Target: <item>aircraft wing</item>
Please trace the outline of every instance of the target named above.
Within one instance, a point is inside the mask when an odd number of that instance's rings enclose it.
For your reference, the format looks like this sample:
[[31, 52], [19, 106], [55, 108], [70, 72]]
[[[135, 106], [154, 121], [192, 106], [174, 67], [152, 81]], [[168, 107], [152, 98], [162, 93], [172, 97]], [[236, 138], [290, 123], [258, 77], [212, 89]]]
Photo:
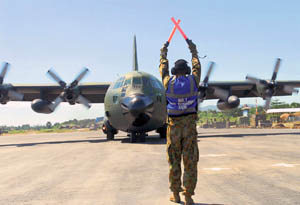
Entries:
[[[223, 81], [214, 81], [216, 82], [210, 81], [212, 82], [208, 82], [208, 88], [206, 94], [206, 98], [204, 99], [219, 99], [219, 97], [214, 94], [215, 89], [218, 88], [229, 91], [231, 94], [236, 96], [240, 98], [257, 97], [262, 97], [259, 93], [259, 89], [257, 85], [255, 83], [248, 81], [237, 81], [233, 82], [227, 81], [221, 82]], [[291, 93], [286, 92], [285, 87], [286, 86], [288, 86], [294, 88], [299, 88], [300, 86], [300, 81], [276, 81], [277, 85], [273, 96], [284, 96], [291, 95]]]
[[[229, 91], [231, 94], [236, 96], [240, 98], [257, 97], [263, 97], [258, 93], [258, 89], [256, 84], [252, 82], [246, 81], [216, 81], [214, 82], [212, 81], [208, 83], [208, 89], [206, 93], [206, 99], [219, 99], [219, 97], [214, 94], [214, 89], [218, 88]], [[23, 101], [31, 101], [35, 99], [44, 99], [49, 101], [53, 101], [62, 91], [62, 89], [60, 86], [52, 84], [53, 85], [28, 85], [12, 84], [14, 90], [24, 95]], [[91, 103], [104, 103], [104, 98], [107, 90], [111, 83], [86, 83], [78, 86], [79, 93], [87, 98]], [[300, 81], [277, 81], [277, 86], [275, 92], [273, 96], [284, 96], [291, 95], [291, 93], [287, 93], [284, 89], [284, 86], [290, 86], [294, 88], [300, 88]], [[15, 99], [11, 101], [16, 101]]]
[[[57, 85], [37, 85], [13, 84], [12, 86], [14, 90], [21, 94], [25, 95], [24, 96], [22, 101], [32, 101], [35, 99], [42, 99], [50, 101], [52, 101], [63, 91], [61, 87]], [[82, 84], [78, 85], [78, 90], [80, 94], [86, 98], [92, 103], [104, 103], [104, 98], [107, 90], [110, 85], [110, 83], [84, 83], [86, 84]], [[18, 101], [16, 100], [12, 99], [12, 101]]]

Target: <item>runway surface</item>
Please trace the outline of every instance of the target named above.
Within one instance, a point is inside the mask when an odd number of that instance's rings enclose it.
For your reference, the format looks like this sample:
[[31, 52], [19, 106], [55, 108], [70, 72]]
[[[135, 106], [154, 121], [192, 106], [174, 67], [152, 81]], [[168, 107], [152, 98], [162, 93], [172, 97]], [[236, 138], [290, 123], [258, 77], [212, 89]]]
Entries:
[[[169, 196], [168, 181], [168, 167], [165, 150], [165, 140], [160, 139], [155, 133], [150, 134], [146, 143], [130, 144], [128, 139], [124, 133], [120, 133], [114, 141], [107, 141], [101, 131], [83, 132], [57, 134], [41, 134], [0, 136], [0, 204], [81, 204], [100, 204], [125, 205], [139, 204], [143, 205], [164, 204], [175, 204], [168, 201]], [[300, 130], [242, 129], [199, 129], [199, 141], [200, 159], [198, 167], [198, 183], [194, 199], [197, 204], [239, 204], [256, 204], [273, 205], [300, 204]]]

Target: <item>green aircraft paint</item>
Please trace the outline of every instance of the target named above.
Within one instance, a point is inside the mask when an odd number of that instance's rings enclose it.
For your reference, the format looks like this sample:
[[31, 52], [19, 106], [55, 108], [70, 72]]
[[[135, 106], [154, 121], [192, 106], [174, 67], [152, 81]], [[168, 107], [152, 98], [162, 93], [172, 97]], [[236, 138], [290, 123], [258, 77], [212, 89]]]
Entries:
[[[104, 99], [105, 113], [108, 123], [114, 130], [121, 130], [130, 133], [132, 141], [135, 141], [139, 136], [142, 142], [143, 141], [147, 131], [158, 130], [158, 132], [165, 132], [166, 112], [166, 100], [164, 87], [160, 81], [155, 77], [145, 72], [138, 71], [138, 66], [136, 42], [136, 38], [135, 36], [133, 46], [134, 50], [133, 55], [133, 71], [130, 72], [121, 77], [115, 82], [111, 84], [107, 91]], [[163, 138], [165, 133], [160, 133]], [[107, 133], [108, 135], [112, 135], [112, 133]]]

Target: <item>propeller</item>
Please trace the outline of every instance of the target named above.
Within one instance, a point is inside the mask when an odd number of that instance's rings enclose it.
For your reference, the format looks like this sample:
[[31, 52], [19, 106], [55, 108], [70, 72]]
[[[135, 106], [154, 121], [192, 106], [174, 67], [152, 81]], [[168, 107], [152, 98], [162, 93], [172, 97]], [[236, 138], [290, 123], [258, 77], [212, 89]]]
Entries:
[[9, 63], [5, 62], [3, 65], [3, 66], [0, 73], [0, 85], [2, 85], [8, 69], [9, 69], [9, 65], [10, 67]]
[[3, 84], [5, 78], [8, 70], [9, 70], [10, 64], [6, 62], [5, 62], [2, 67], [0, 73], [0, 103], [5, 104], [9, 101], [12, 100], [20, 101], [23, 100], [24, 95], [13, 90], [13, 86], [10, 84]]
[[204, 98], [205, 100], [207, 89], [208, 91], [208, 82], [211, 74], [214, 68], [215, 64], [214, 62], [210, 62], [209, 67], [207, 71], [206, 75], [203, 81], [200, 83], [199, 88], [198, 101], [199, 103], [203, 102]]
[[[265, 101], [265, 105], [264, 108], [265, 110], [269, 109], [271, 101], [271, 99], [275, 92], [278, 87], [276, 80], [279, 69], [281, 63], [281, 59], [277, 57], [276, 61], [271, 79], [269, 80], [260, 79], [252, 76], [247, 75], [246, 78], [248, 80], [263, 88], [264, 91], [265, 92], [261, 94], [264, 96], [262, 96]], [[286, 85], [284, 85], [283, 88], [284, 92], [291, 94], [298, 91], [296, 89], [290, 86]]]
[[88, 68], [84, 68], [72, 82], [71, 82], [68, 86], [65, 81], [63, 81], [53, 69], [48, 70], [47, 74], [55, 81], [60, 85], [63, 90], [61, 94], [49, 105], [49, 107], [53, 112], [59, 104], [64, 101], [68, 102], [73, 105], [73, 104], [78, 103], [83, 105], [87, 108], [91, 107], [89, 100], [82, 96], [77, 88], [78, 84], [86, 75], [89, 71]]
[[[209, 87], [208, 84], [209, 79], [212, 72], [214, 68], [215, 64], [214, 62], [210, 62], [208, 70], [204, 79], [199, 86], [199, 89], [198, 102], [202, 103], [205, 98]], [[214, 90], [214, 95], [218, 97], [222, 100], [225, 101], [227, 100], [229, 95], [229, 91], [219, 88], [215, 87]]]

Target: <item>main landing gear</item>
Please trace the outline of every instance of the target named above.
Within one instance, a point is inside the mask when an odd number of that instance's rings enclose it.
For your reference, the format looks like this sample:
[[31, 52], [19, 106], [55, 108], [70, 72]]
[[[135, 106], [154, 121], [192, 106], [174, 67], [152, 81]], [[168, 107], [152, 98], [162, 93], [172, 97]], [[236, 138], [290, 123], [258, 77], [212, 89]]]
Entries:
[[160, 138], [165, 139], [167, 134], [167, 125], [166, 124], [162, 127], [157, 129], [156, 132], [159, 133], [160, 137]]
[[118, 132], [118, 130], [117, 130], [110, 125], [109, 121], [105, 121], [102, 126], [102, 130], [104, 134], [106, 134], [107, 139], [108, 141], [113, 140], [114, 140], [115, 133], [116, 135]]

